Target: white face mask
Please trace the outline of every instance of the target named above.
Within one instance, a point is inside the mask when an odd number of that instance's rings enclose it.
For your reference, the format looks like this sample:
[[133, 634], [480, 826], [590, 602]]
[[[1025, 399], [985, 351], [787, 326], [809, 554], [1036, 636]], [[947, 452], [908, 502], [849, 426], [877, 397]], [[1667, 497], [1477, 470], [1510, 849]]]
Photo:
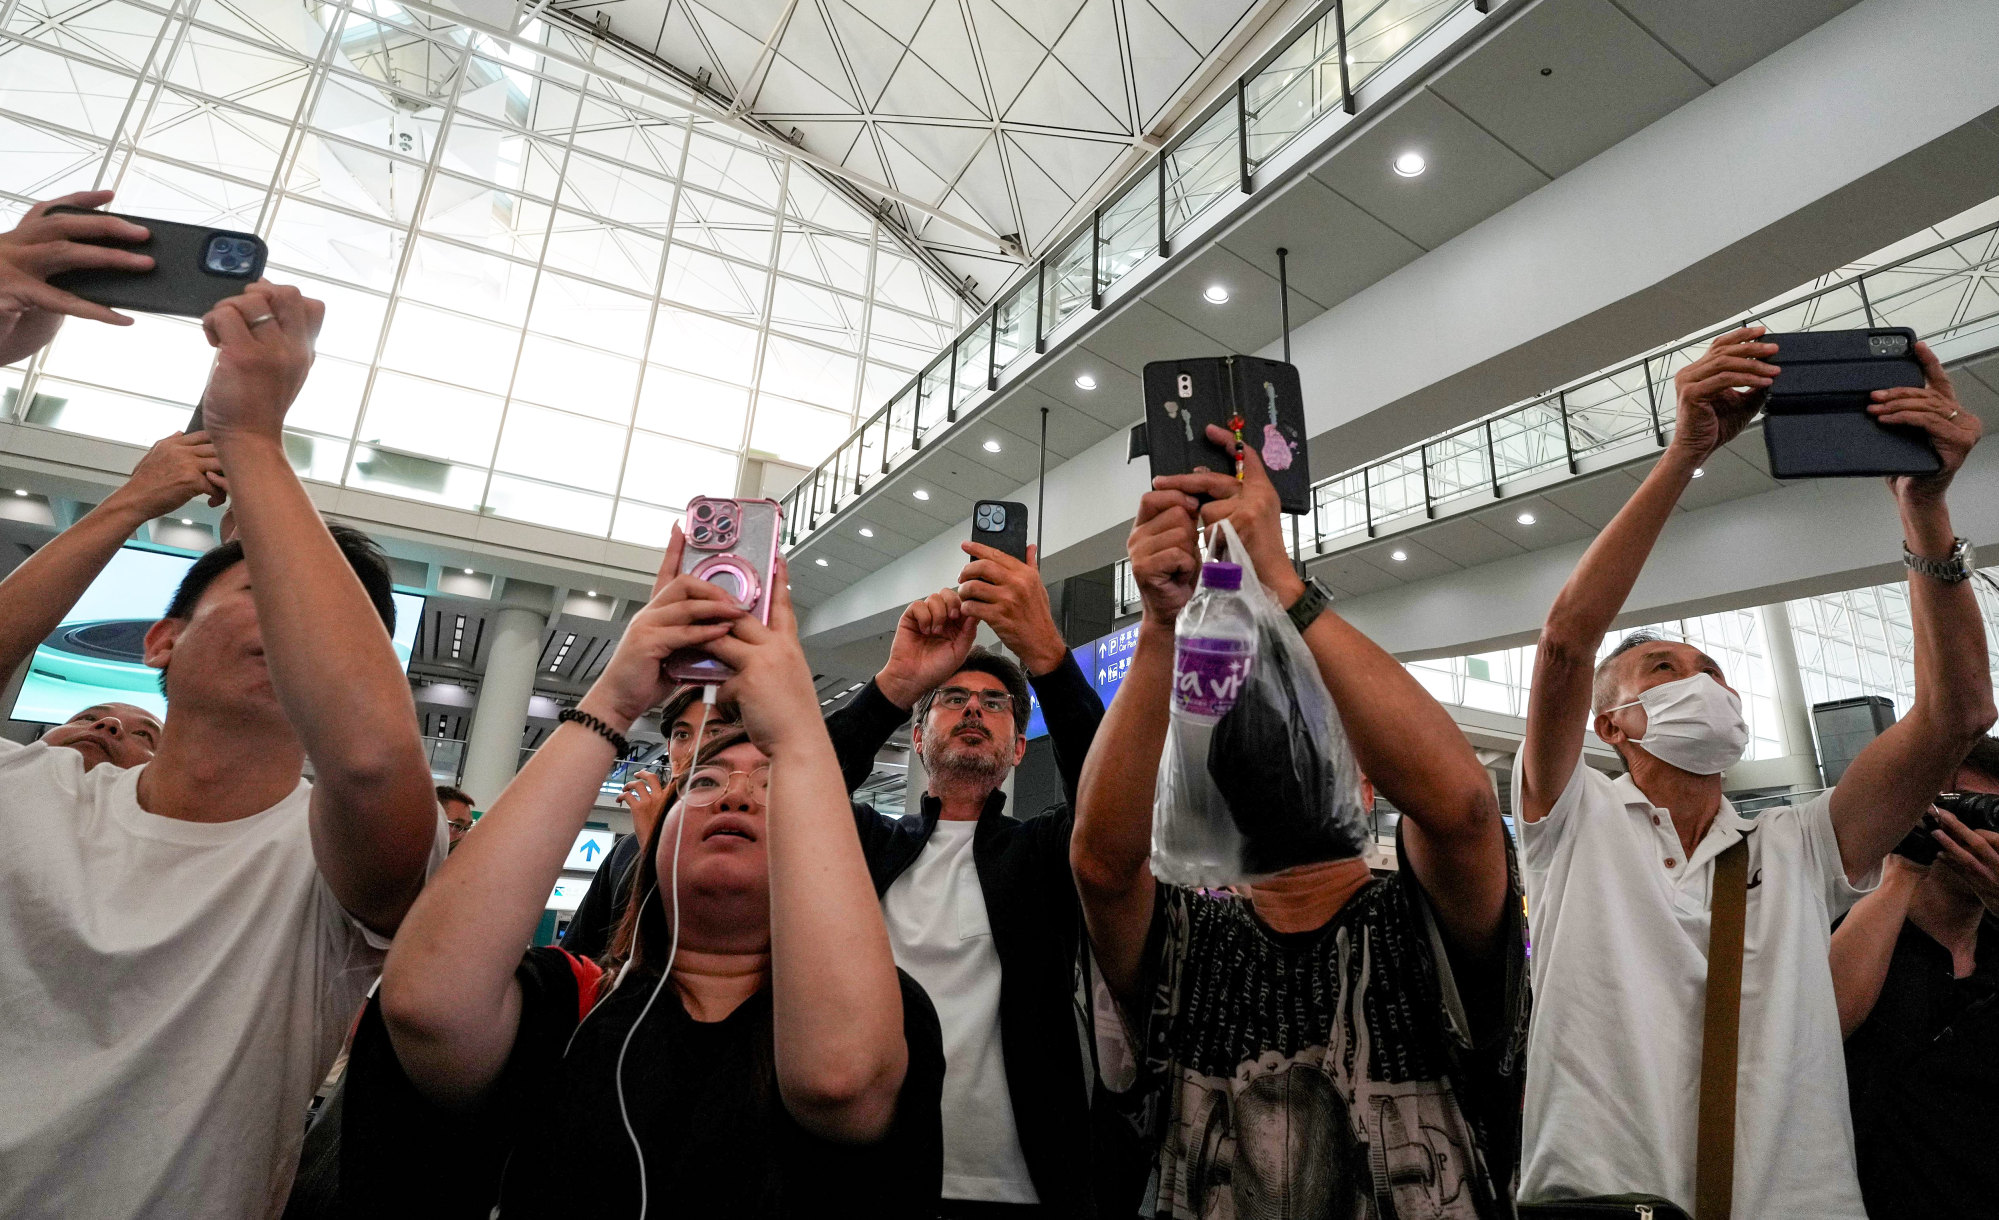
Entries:
[[1689, 678], [1663, 683], [1644, 691], [1637, 700], [1608, 709], [1609, 713], [1642, 704], [1647, 714], [1646, 736], [1629, 741], [1662, 761], [1687, 772], [1704, 775], [1718, 774], [1742, 759], [1749, 736], [1739, 697], [1705, 672]]

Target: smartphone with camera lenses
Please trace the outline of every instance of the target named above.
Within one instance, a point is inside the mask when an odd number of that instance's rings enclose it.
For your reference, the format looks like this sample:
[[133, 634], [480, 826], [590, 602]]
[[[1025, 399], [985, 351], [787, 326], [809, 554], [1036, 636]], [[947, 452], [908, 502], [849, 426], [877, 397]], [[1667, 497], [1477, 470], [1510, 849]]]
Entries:
[[1762, 358], [1782, 369], [1766, 395], [1763, 431], [1770, 471], [1778, 479], [1932, 474], [1941, 469], [1941, 461], [1926, 432], [1914, 426], [1884, 424], [1868, 413], [1874, 390], [1924, 386], [1927, 377], [1914, 351], [1917, 335], [1905, 327], [1876, 327], [1851, 330], [1766, 334], [1759, 341], [1778, 345], [1777, 353]]
[[[76, 269], [50, 277], [50, 285], [110, 308], [199, 318], [223, 300], [240, 294], [246, 285], [262, 277], [268, 251], [265, 242], [253, 234], [124, 214], [112, 214], [148, 229], [150, 237], [140, 244], [97, 240], [91, 244], [115, 246], [153, 257], [155, 266], [144, 272], [109, 269]], [[89, 210], [64, 206], [49, 211], [83, 213]]]
[[[737, 605], [768, 625], [783, 508], [775, 500], [696, 497], [688, 504], [682, 528], [686, 541], [679, 571], [716, 585], [735, 600]], [[700, 649], [683, 649], [670, 654], [662, 665], [667, 676], [679, 682], [715, 685], [734, 676], [733, 670]]]
[[1027, 559], [1028, 536], [1027, 532], [1028, 510], [1024, 504], [1017, 502], [981, 500], [975, 504], [971, 541], [989, 546], [1023, 562]]

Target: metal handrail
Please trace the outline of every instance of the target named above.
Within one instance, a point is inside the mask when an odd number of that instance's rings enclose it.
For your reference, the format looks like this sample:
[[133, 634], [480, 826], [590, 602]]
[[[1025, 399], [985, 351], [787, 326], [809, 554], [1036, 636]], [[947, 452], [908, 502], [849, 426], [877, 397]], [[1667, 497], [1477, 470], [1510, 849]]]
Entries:
[[[1909, 324], [1933, 343], [1988, 329], [1999, 347], [1999, 304], [1981, 314], [1968, 313], [1976, 294], [1962, 291], [1943, 326], [1916, 311], [1935, 298], [1937, 285], [1963, 278], [1968, 289], [1987, 277], [1999, 278], [1999, 241], [1990, 253], [1966, 258], [1963, 265], [1882, 293], [1868, 293], [1865, 284], [1892, 272], [1907, 277], [1903, 269], [1953, 247], [1973, 245], [1999, 231], [1998, 221], [1752, 312], [1743, 318], [1668, 344], [1370, 462], [1314, 482], [1310, 528], [1291, 549], [1294, 558], [1311, 559], [1379, 539], [1387, 523], [1424, 524], [1437, 518], [1439, 506], [1470, 502], [1483, 506], [1543, 489], [1546, 483], [1525, 481], [1562, 465], [1575, 472], [1581, 464], [1623, 450], [1637, 458], [1664, 448], [1672, 436], [1672, 421], [1661, 416], [1661, 401], [1670, 401], [1671, 375], [1716, 336], [1746, 323], [1762, 322], [1776, 329], [1817, 330], [1851, 326]], [[1119, 615], [1136, 611], [1136, 593], [1122, 559], [1113, 574]], [[1812, 307], [1840, 296], [1851, 293], [1851, 304], [1815, 314]], [[1451, 483], [1440, 496], [1430, 484], [1443, 469]], [[1603, 428], [1602, 413], [1624, 421], [1620, 427]], [[1621, 411], [1603, 412], [1604, 404], [1630, 400]], [[1325, 530], [1327, 517], [1336, 517], [1339, 529]], [[1619, 393], [1599, 398], [1606, 386]]]
[[[1940, 283], [1964, 277], [1969, 287], [1986, 269], [1999, 270], [1999, 243], [1993, 253], [1885, 293], [1868, 294], [1866, 284], [1951, 248], [1975, 243], [1999, 230], [1997, 221], [1818, 288], [1805, 291], [1727, 323], [1665, 345], [1386, 456], [1320, 480], [1313, 485], [1310, 551], [1301, 543], [1293, 555], [1322, 555], [1343, 547], [1328, 544], [1354, 534], [1349, 545], [1377, 537], [1383, 523], [1423, 512], [1423, 520], [1435, 519], [1439, 504], [1474, 497], [1487, 504], [1519, 494], [1518, 481], [1562, 464], [1578, 474], [1580, 463], [1629, 446], [1661, 449], [1671, 440], [1672, 421], [1661, 418], [1660, 403], [1671, 390], [1671, 373], [1692, 360], [1715, 337], [1741, 325], [1760, 322], [1778, 329], [1812, 330], [1909, 323], [1932, 342], [1991, 327], [1999, 344], [1999, 308], [1967, 317], [1974, 294], [1963, 292], [1943, 326], [1921, 312]], [[1412, 459], [1432, 478], [1440, 467], [1455, 469], [1452, 486], [1443, 493], [1417, 492], [1408, 469]], [[1826, 311], [1812, 308], [1850, 294], [1851, 305]], [[1339, 529], [1325, 529], [1328, 513], [1337, 516]], [[1507, 432], [1505, 446], [1493, 443], [1494, 434]]]
[[1049, 333], [1081, 312], [1102, 310], [1109, 289], [1144, 266], [1156, 266], [1176, 256], [1172, 241], [1223, 198], [1244, 199], [1259, 189], [1255, 172], [1328, 114], [1355, 114], [1355, 91], [1422, 41], [1421, 37], [1466, 9], [1486, 13], [1487, 0], [1442, 0], [1399, 22], [1388, 0], [1319, 0], [1280, 44], [1268, 52], [1145, 162], [1099, 207], [1056, 242], [930, 361], [780, 499], [785, 511], [782, 544], [788, 550], [813, 534], [913, 454], [964, 419], [969, 408], [997, 391], [1021, 356], [1046, 353]]

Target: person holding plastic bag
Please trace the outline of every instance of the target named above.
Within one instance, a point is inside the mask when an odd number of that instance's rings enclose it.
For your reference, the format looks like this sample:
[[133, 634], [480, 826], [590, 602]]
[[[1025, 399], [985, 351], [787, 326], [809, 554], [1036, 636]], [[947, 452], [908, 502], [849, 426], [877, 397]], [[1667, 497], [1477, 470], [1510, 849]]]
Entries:
[[[1521, 895], [1492, 783], [1448, 715], [1395, 660], [1324, 606], [1323, 593], [1295, 576], [1282, 542], [1278, 498], [1253, 450], [1245, 450], [1242, 479], [1210, 473], [1158, 478], [1142, 502], [1127, 545], [1144, 606], [1136, 653], [1083, 769], [1071, 857], [1094, 954], [1123, 1015], [1128, 1045], [1099, 1044], [1104, 1083], [1142, 1103], [1157, 1150], [1146, 1216], [1187, 1220], [1249, 1220], [1281, 1199], [1286, 1215], [1489, 1218], [1509, 1214], [1506, 1189], [1514, 1167], [1527, 1003]], [[1219, 896], [1155, 880], [1153, 842], [1155, 790], [1165, 819], [1181, 815], [1160, 777], [1172, 720], [1190, 720], [1209, 730], [1205, 763], [1195, 775], [1199, 747], [1174, 725], [1172, 773], [1212, 785], [1240, 840], [1306, 859], [1343, 841], [1342, 767], [1345, 751], [1404, 814], [1398, 834], [1399, 872], [1376, 879], [1349, 837], [1345, 857], [1298, 864]], [[1222, 524], [1246, 592], [1290, 617], [1279, 628], [1253, 609], [1255, 653], [1231, 689], [1228, 642], [1245, 636], [1191, 603], [1203, 570], [1198, 524]], [[1203, 618], [1181, 641], [1180, 675], [1228, 705], [1176, 696], [1176, 621], [1184, 610]], [[1265, 721], [1271, 711], [1295, 705], [1314, 738]], [[1230, 730], [1229, 715], [1248, 706], [1252, 722]], [[1207, 593], [1221, 591], [1234, 573], [1221, 569]]]

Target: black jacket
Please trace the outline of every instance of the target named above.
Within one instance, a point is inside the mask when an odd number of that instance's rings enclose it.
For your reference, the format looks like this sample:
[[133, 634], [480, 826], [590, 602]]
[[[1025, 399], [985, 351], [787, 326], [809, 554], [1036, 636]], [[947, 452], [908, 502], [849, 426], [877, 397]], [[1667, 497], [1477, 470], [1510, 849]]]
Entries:
[[[1015, 1123], [1028, 1171], [1043, 1205], [1061, 1216], [1133, 1215], [1145, 1168], [1117, 1140], [1117, 1124], [1091, 1117], [1097, 1069], [1090, 1055], [1084, 931], [1069, 863], [1073, 811], [1068, 803], [1021, 821], [1004, 815], [1005, 794], [996, 790], [986, 804], [974, 836], [973, 852], [1001, 970], [1000, 1030]], [[1080, 772], [1103, 714], [1103, 704], [1071, 655], [1055, 671], [1031, 681], [1042, 707], [1067, 798], [1073, 803]], [[826, 721], [850, 791], [866, 780], [877, 752], [910, 715], [890, 702], [872, 682]], [[936, 825], [941, 803], [926, 794], [917, 816], [891, 820], [865, 805], [855, 805], [857, 829], [878, 896], [918, 858]]]

